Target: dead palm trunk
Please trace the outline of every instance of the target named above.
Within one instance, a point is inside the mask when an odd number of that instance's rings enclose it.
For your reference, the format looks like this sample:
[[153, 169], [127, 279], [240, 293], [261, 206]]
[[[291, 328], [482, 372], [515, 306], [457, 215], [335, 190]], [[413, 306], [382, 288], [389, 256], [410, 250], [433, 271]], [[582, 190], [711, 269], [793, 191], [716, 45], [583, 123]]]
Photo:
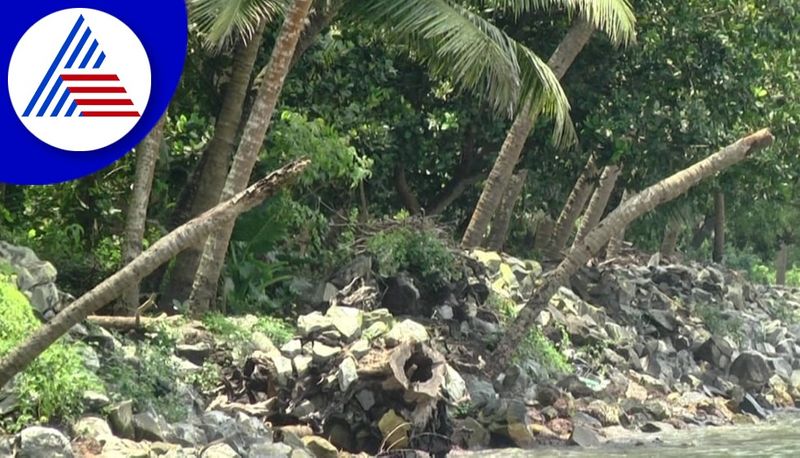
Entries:
[[[223, 190], [222, 199], [228, 198], [246, 187], [255, 165], [292, 60], [298, 40], [303, 28], [312, 0], [295, 0], [287, 12], [281, 31], [277, 39], [260, 88], [243, 131], [241, 140]], [[202, 315], [208, 310], [211, 302], [216, 295], [217, 286], [235, 221], [231, 220], [220, 227], [218, 231], [211, 235], [205, 245], [198, 270], [195, 276], [189, 301], [192, 312], [196, 315]]]
[[[507, 135], [492, 169], [484, 185], [483, 190], [461, 242], [462, 248], [474, 248], [481, 244], [494, 214], [506, 190], [525, 143], [535, 122], [531, 107], [526, 103], [519, 111]], [[548, 64], [557, 78], [561, 79], [590, 38], [593, 30], [591, 25], [581, 19], [577, 19], [548, 61]]]
[[675, 252], [677, 245], [678, 239], [683, 228], [683, 225], [679, 218], [675, 217], [671, 217], [666, 228], [660, 249], [660, 253], [663, 259], [664, 258], [672, 256]]
[[594, 154], [591, 154], [584, 168], [576, 181], [564, 206], [550, 234], [547, 239], [543, 238], [542, 241], [546, 243], [546, 256], [552, 259], [557, 259], [561, 257], [561, 253], [564, 249], [569, 238], [573, 230], [575, 222], [583, 211], [589, 198], [592, 194], [593, 188], [593, 183], [598, 172]]
[[535, 253], [542, 253], [545, 249], [550, 240], [555, 224], [552, 218], [548, 215], [544, 215], [541, 219], [536, 222], [533, 248]]
[[[606, 250], [606, 259], [610, 259], [619, 256], [624, 243], [627, 226], [625, 224], [617, 233], [612, 235], [608, 243]], [[620, 203], [617, 208], [621, 207], [630, 197], [627, 189], [623, 191]]]
[[490, 250], [499, 251], [503, 249], [507, 239], [514, 208], [522, 193], [527, 177], [528, 171], [523, 169], [518, 172], [514, 175], [493, 221], [488, 241], [486, 245]]
[[724, 193], [720, 190], [716, 190], [714, 197], [715, 210], [714, 231], [714, 243], [712, 256], [713, 262], [720, 263], [724, 260], [725, 240], [725, 198]]
[[632, 197], [616, 209], [602, 221], [579, 243], [574, 245], [564, 259], [535, 293], [503, 336], [498, 346], [489, 360], [489, 372], [493, 377], [505, 370], [518, 345], [533, 327], [537, 316], [561, 286], [567, 284], [571, 276], [606, 245], [612, 236], [636, 219], [659, 205], [677, 198], [704, 179], [712, 176], [745, 159], [757, 151], [771, 144], [774, 139], [769, 130], [765, 129], [739, 140], [701, 161], [649, 187]]
[[[166, 115], [164, 115], [149, 134], [136, 149], [136, 165], [133, 189], [128, 208], [122, 248], [122, 262], [126, 265], [142, 253], [148, 207], [157, 160], [160, 152]], [[139, 306], [139, 285], [137, 282], [122, 294], [122, 309], [119, 314], [129, 315]]]
[[306, 160], [301, 160], [275, 171], [246, 190], [179, 227], [152, 245], [139, 256], [124, 267], [72, 303], [50, 321], [39, 328], [15, 348], [0, 359], [0, 388], [7, 384], [14, 376], [26, 367], [55, 341], [94, 312], [119, 296], [120, 292], [139, 282], [144, 277], [184, 249], [201, 241], [222, 224], [234, 219], [240, 214], [257, 206], [304, 170], [310, 162]]
[[781, 242], [780, 248], [776, 256], [776, 284], [783, 286], [786, 284], [786, 275], [787, 271], [789, 246], [786, 242]]
[[[236, 138], [243, 115], [243, 110], [253, 71], [260, 47], [265, 26], [265, 21], [258, 28], [248, 43], [240, 42], [235, 53], [231, 71], [231, 79], [226, 88], [212, 138], [199, 165], [198, 178], [197, 182], [188, 184], [195, 188], [188, 217], [193, 217], [212, 207], [219, 202], [228, 172], [231, 159], [235, 148]], [[164, 288], [163, 300], [170, 304], [173, 300], [184, 301], [189, 295], [202, 252], [202, 244], [184, 251], [177, 258], [172, 268], [168, 283]]]
[[616, 165], [609, 165], [604, 168], [597, 186], [588, 205], [581, 223], [578, 230], [573, 244], [579, 243], [597, 224], [601, 219], [606, 208], [611, 195], [613, 191], [620, 173], [620, 167]]

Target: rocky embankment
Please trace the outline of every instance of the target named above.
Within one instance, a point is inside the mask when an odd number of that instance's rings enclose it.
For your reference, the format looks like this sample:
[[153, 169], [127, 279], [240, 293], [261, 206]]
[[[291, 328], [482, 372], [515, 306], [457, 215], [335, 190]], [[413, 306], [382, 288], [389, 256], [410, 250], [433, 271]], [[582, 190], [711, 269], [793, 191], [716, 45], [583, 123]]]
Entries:
[[[171, 380], [167, 390], [184, 393], [189, 410], [186, 420], [169, 423], [159, 411], [134, 411], [131, 401], [113, 402], [101, 394], [88, 397], [86, 415], [68, 428], [30, 427], [0, 443], [0, 456], [71, 456], [332, 457], [358, 453], [389, 456], [443, 456], [450, 451], [508, 447], [530, 448], [538, 445], [599, 446], [605, 442], [657, 436], [662, 431], [708, 426], [750, 423], [767, 417], [774, 409], [793, 408], [800, 395], [800, 325], [796, 321], [800, 300], [800, 290], [749, 285], [739, 274], [713, 266], [662, 263], [657, 257], [641, 263], [632, 258], [583, 268], [538, 317], [539, 328], [521, 346], [515, 365], [497, 380], [488, 379], [483, 369], [503, 328], [544, 277], [539, 263], [481, 251], [462, 256], [463, 279], [437, 289], [426, 288], [409, 274], [383, 279], [374, 274], [369, 258], [359, 258], [319, 286], [297, 284], [306, 305], [316, 310], [299, 317], [294, 337], [277, 345], [254, 327], [255, 317], [236, 320], [248, 338], [220, 338], [198, 322], [167, 321], [176, 341], [172, 358], [185, 374], [196, 373], [210, 363], [221, 366], [223, 377], [202, 395], [181, 380]], [[125, 349], [131, 339], [89, 325], [73, 333], [74, 338], [103, 343], [99, 347]], [[98, 349], [96, 357], [102, 362], [106, 351]]]

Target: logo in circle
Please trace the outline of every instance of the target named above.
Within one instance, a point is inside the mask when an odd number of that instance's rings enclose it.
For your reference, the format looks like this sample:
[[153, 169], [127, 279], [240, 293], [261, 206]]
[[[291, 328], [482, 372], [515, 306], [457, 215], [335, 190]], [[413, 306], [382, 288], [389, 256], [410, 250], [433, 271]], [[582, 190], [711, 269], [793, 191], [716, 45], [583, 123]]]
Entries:
[[151, 68], [146, 50], [137, 36], [126, 24], [108, 13], [88, 8], [71, 8], [49, 14], [30, 27], [18, 42], [9, 62], [8, 77], [8, 89], [13, 108], [25, 128], [38, 139], [53, 147], [72, 152], [94, 151], [116, 143], [135, 128], [147, 106], [151, 91]]

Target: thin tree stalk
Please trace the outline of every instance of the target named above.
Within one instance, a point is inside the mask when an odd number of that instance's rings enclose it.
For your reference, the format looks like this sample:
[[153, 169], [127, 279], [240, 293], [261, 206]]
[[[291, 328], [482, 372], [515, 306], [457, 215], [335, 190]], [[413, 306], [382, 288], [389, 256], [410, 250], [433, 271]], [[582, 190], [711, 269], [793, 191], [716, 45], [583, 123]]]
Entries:
[[535, 324], [535, 320], [540, 311], [544, 309], [552, 296], [563, 286], [567, 284], [571, 276], [603, 248], [613, 235], [636, 219], [659, 206], [680, 196], [700, 182], [744, 160], [754, 153], [772, 144], [775, 139], [767, 128], [741, 139], [693, 165], [671, 176], [664, 179], [633, 196], [604, 219], [579, 243], [574, 245], [561, 263], [548, 277], [544, 284], [537, 290], [506, 331], [489, 361], [488, 369], [490, 374], [497, 375], [506, 368], [518, 346]]
[[579, 243], [598, 223], [602, 217], [615, 186], [621, 170], [619, 166], [615, 165], [609, 165], [604, 168], [597, 186], [588, 205], [582, 221], [580, 225], [573, 243]]
[[201, 240], [222, 224], [234, 219], [240, 214], [254, 208], [302, 172], [309, 164], [309, 160], [299, 160], [271, 173], [247, 189], [179, 227], [156, 242], [136, 258], [88, 292], [78, 298], [50, 321], [37, 329], [19, 345], [0, 359], [0, 389], [60, 337], [97, 310], [116, 298], [125, 289], [136, 283], [184, 249]]
[[563, 207], [547, 241], [546, 254], [550, 259], [559, 259], [573, 230], [575, 222], [583, 211], [593, 191], [593, 183], [598, 173], [595, 154], [590, 154], [588, 160], [571, 191], [569, 196]]

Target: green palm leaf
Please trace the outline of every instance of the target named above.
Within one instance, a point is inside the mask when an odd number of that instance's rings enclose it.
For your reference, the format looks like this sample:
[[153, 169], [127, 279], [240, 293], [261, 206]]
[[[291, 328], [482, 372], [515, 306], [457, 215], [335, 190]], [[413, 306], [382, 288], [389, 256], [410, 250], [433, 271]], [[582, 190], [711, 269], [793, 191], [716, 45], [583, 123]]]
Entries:
[[534, 110], [555, 119], [554, 138], [558, 144], [575, 139], [568, 112], [569, 104], [558, 80], [544, 61], [489, 22], [458, 4], [447, 0], [360, 0], [348, 3], [345, 11], [361, 23], [369, 23], [382, 31], [392, 41], [405, 43], [419, 56], [435, 75], [452, 79], [463, 87], [480, 95], [486, 95], [496, 109], [512, 113], [520, 108], [521, 104], [531, 102]]
[[528, 12], [561, 7], [571, 11], [576, 11], [597, 29], [605, 32], [614, 43], [625, 45], [635, 41], [635, 18], [634, 13], [628, 0], [482, 0], [484, 5], [503, 10], [509, 10], [518, 15]]
[[187, 0], [191, 20], [195, 25], [208, 46], [214, 48], [221, 48], [238, 39], [249, 40], [252, 36], [261, 21], [271, 21], [281, 14], [286, 4], [286, 0]]

